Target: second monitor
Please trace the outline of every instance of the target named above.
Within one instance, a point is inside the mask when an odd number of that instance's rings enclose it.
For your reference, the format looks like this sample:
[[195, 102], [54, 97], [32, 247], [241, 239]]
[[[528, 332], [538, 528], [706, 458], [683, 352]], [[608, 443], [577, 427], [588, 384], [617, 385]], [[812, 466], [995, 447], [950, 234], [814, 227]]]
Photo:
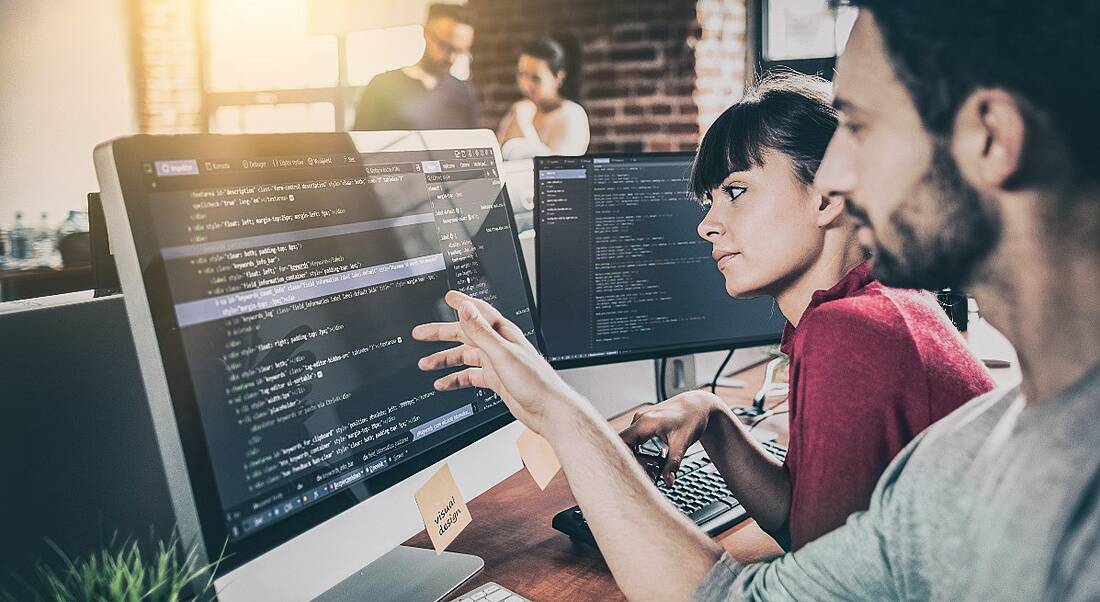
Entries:
[[696, 229], [704, 214], [687, 189], [693, 153], [639, 153], [538, 158], [535, 164], [536, 193], [537, 301], [546, 356], [557, 369], [744, 347], [778, 342], [785, 320], [771, 298], [733, 299], [726, 292], [722, 276], [711, 257], [711, 245], [697, 235]]

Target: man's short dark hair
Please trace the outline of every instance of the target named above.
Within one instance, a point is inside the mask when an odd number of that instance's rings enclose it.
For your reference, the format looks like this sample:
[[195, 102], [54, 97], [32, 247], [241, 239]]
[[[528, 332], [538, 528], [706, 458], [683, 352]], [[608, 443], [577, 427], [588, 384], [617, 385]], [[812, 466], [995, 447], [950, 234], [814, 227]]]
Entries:
[[955, 116], [968, 96], [979, 88], [1000, 88], [1022, 100], [1025, 111], [1034, 108], [1071, 154], [1077, 177], [1094, 183], [1100, 179], [1100, 131], [1100, 78], [1094, 74], [1100, 55], [1100, 2], [1089, 0], [1026, 1], [1022, 0], [834, 0], [830, 3], [856, 6], [869, 10], [875, 18], [896, 75], [907, 89], [928, 131], [944, 140], [953, 132]]
[[696, 198], [704, 199], [734, 171], [745, 171], [754, 166], [763, 166], [765, 152], [770, 150], [782, 153], [792, 161], [796, 178], [805, 185], [811, 184], [838, 123], [837, 113], [831, 104], [831, 84], [822, 78], [786, 71], [779, 71], [764, 75], [748, 90], [743, 98], [720, 115], [710, 127], [701, 141], [690, 176], [690, 188]]
[[473, 16], [470, 10], [465, 6], [456, 4], [442, 3], [435, 3], [428, 6], [428, 11], [427, 22], [442, 18], [449, 18], [461, 24], [469, 25], [473, 26]]

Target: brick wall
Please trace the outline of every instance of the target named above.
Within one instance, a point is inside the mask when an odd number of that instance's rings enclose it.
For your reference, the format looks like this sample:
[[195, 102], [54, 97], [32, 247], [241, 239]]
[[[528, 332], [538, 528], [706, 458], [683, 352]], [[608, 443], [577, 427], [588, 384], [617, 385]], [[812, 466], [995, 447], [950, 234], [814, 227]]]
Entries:
[[638, 151], [693, 150], [698, 142], [701, 127], [708, 125], [721, 109], [740, 96], [743, 86], [745, 57], [743, 0], [603, 0], [468, 0], [478, 17], [472, 77], [482, 108], [485, 127], [495, 127], [512, 102], [520, 98], [514, 82], [515, 62], [520, 44], [545, 33], [566, 32], [578, 37], [582, 45], [584, 62], [581, 101], [589, 113], [592, 133], [591, 151]]
[[198, 0], [131, 0], [129, 4], [132, 16], [135, 78], [138, 104], [139, 130], [144, 133], [191, 133], [205, 131], [202, 95], [201, 62], [198, 50]]
[[696, 64], [696, 83], [694, 101], [699, 110], [698, 121], [701, 131], [706, 131], [707, 127], [731, 104], [742, 97], [744, 91], [749, 55], [747, 51], [747, 24], [746, 7], [744, 1], [708, 0], [697, 0], [697, 15], [701, 30], [701, 37], [695, 46]]
[[[549, 32], [568, 32], [580, 40], [584, 62], [581, 100], [590, 115], [593, 151], [694, 150], [701, 133], [725, 107], [742, 95], [746, 61], [745, 0], [467, 0], [478, 16], [472, 77], [482, 107], [483, 125], [494, 129], [511, 103], [519, 98], [514, 79], [515, 63], [521, 43]], [[129, 0], [133, 21], [134, 55], [140, 131], [150, 133], [184, 133], [205, 131], [198, 26], [200, 0]]]

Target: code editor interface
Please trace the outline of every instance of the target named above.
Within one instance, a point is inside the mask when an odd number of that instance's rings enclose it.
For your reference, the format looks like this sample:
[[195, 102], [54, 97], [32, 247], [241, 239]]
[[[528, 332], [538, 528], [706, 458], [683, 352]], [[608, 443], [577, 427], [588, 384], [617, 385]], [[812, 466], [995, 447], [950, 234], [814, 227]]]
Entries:
[[693, 155], [689, 154], [556, 158], [540, 160], [536, 171], [539, 208], [538, 256], [539, 266], [540, 325], [547, 353], [553, 362], [705, 346], [778, 336], [784, 321], [770, 298], [736, 300], [729, 297], [711, 255], [711, 245], [695, 233], [704, 213], [687, 191]]
[[230, 538], [240, 538], [344, 490], [366, 491], [371, 478], [426, 450], [507, 412], [498, 396], [484, 389], [439, 393], [432, 388], [435, 375], [418, 370], [417, 359], [441, 346], [411, 341], [409, 333], [416, 324], [456, 318], [442, 300], [447, 289], [457, 289], [492, 303], [533, 337], [534, 329], [495, 159], [487, 147], [446, 150], [323, 154], [294, 156], [173, 159], [144, 164], [152, 217], [170, 296]]

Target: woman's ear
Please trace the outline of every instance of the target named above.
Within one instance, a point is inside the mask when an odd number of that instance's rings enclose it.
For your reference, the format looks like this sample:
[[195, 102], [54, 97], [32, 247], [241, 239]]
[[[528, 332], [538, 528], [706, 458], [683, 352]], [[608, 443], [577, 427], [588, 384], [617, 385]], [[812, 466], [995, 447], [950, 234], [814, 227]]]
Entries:
[[838, 195], [821, 195], [815, 192], [814, 195], [818, 203], [816, 224], [820, 227], [828, 227], [835, 224], [844, 213], [845, 205], [843, 198]]

